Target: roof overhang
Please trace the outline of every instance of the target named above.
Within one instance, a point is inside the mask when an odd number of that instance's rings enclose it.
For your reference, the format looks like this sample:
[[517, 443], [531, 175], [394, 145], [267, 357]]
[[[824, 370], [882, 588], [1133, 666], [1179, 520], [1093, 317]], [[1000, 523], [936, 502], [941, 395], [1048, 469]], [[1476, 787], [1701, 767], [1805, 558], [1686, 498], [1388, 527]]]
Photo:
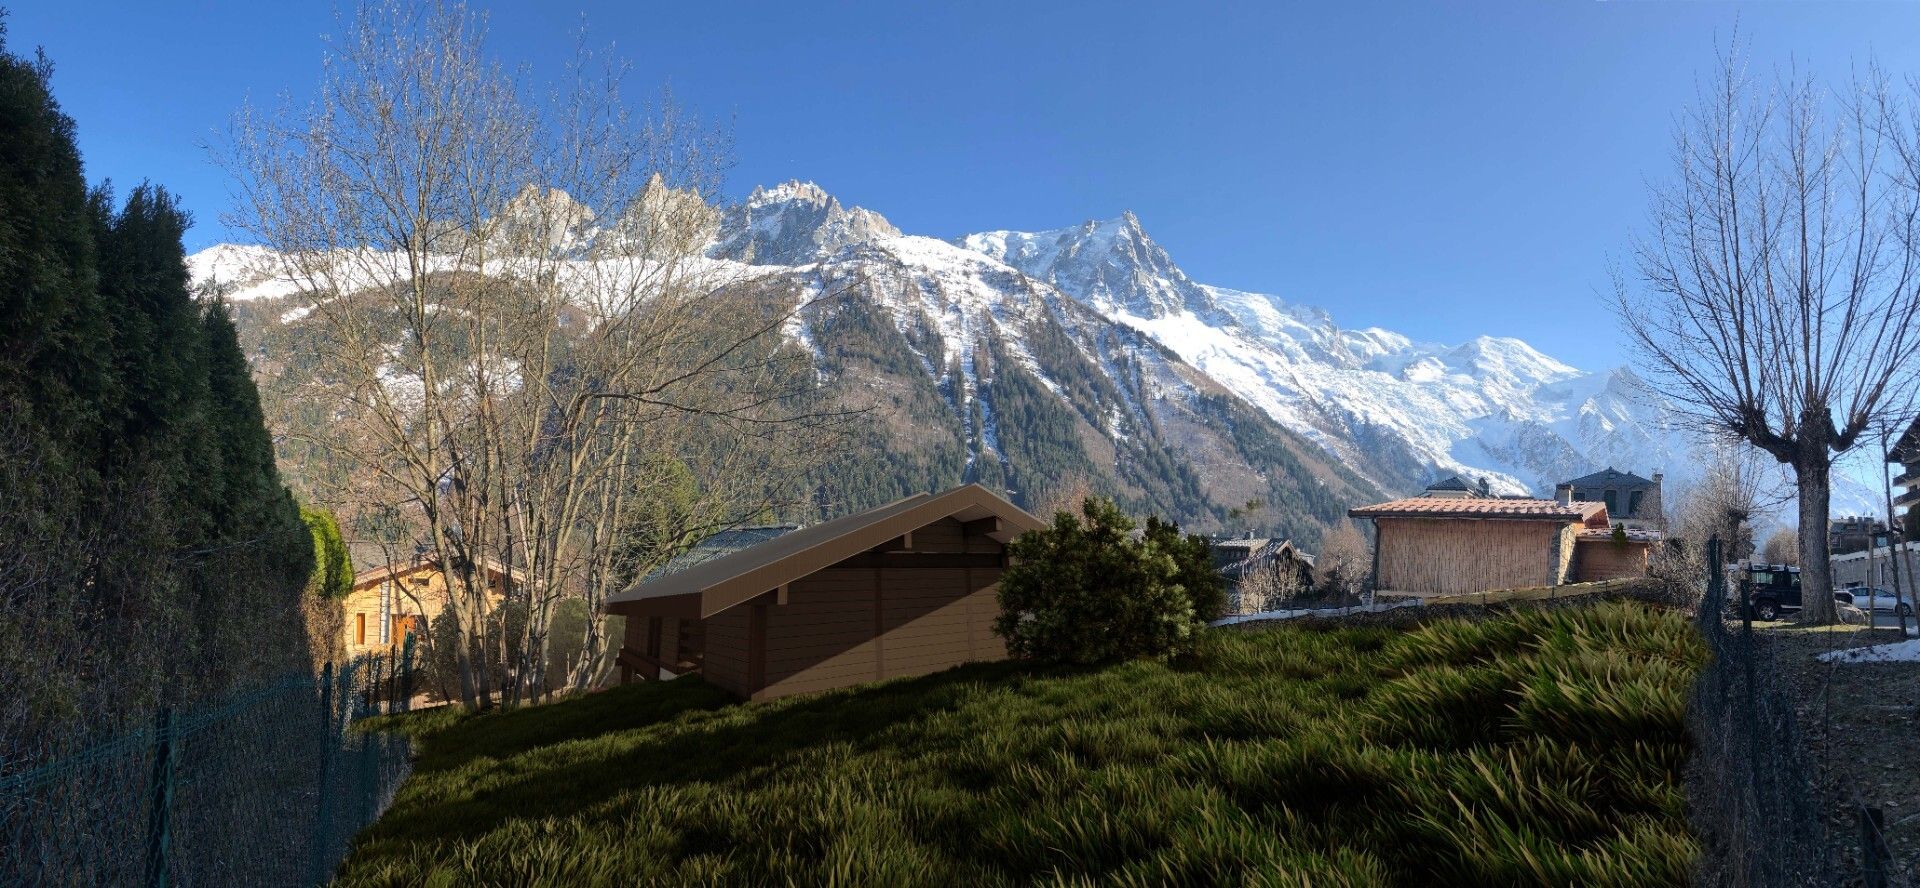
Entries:
[[1022, 533], [1045, 526], [1042, 521], [980, 485], [971, 484], [936, 495], [918, 495], [868, 511], [799, 530], [668, 575], [646, 580], [609, 597], [602, 609], [609, 614], [672, 615], [705, 619], [857, 555], [887, 546], [922, 527], [949, 518], [962, 522], [968, 531], [1004, 544]]

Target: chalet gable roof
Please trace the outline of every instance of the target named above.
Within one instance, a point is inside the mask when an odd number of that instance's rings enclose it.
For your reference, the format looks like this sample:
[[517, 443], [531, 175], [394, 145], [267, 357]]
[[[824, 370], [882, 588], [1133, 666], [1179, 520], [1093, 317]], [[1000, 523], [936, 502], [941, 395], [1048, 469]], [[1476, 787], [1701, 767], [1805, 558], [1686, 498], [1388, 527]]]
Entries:
[[1460, 476], [1456, 474], [1435, 482], [1427, 486], [1425, 490], [1455, 491], [1472, 492], [1478, 490], [1477, 486], [1470, 484]]
[[[411, 575], [416, 573], [439, 570], [439, 559], [431, 555], [422, 555], [411, 560], [393, 563], [357, 572], [352, 583], [353, 588], [363, 588], [394, 577]], [[493, 559], [483, 559], [481, 563], [491, 578], [497, 579], [506, 575], [508, 571], [503, 564]], [[523, 571], [516, 569], [511, 572], [515, 581], [525, 581]]]
[[603, 609], [618, 614], [626, 605], [654, 599], [686, 597], [690, 615], [705, 618], [947, 517], [962, 521], [1000, 519], [985, 535], [1004, 543], [1025, 531], [1041, 529], [1044, 523], [1005, 499], [974, 483], [935, 495], [919, 494], [878, 508], [791, 531], [752, 546], [695, 564], [677, 572], [648, 578], [608, 597]]
[[1628, 489], [1654, 486], [1655, 482], [1632, 473], [1619, 471], [1611, 467], [1573, 480], [1567, 483], [1576, 488], [1599, 487], [1609, 486]]

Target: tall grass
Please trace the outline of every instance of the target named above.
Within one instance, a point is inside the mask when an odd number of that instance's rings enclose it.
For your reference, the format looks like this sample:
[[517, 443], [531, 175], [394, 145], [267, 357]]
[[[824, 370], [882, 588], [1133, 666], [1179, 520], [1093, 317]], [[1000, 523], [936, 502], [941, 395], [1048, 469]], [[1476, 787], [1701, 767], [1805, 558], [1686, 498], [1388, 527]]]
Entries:
[[1438, 621], [1411, 631], [1361, 628], [1210, 632], [1189, 660], [1067, 671], [1004, 662], [750, 707], [694, 680], [624, 688], [547, 706], [489, 715], [424, 714], [397, 726], [421, 738], [419, 765], [387, 815], [363, 836], [340, 877], [344, 884], [863, 884], [1655, 885], [1685, 883], [1697, 848], [1686, 827], [1680, 777], [1688, 747], [1682, 721], [1687, 691], [1705, 651], [1682, 615], [1619, 601], [1564, 611], [1519, 611], [1481, 622]]

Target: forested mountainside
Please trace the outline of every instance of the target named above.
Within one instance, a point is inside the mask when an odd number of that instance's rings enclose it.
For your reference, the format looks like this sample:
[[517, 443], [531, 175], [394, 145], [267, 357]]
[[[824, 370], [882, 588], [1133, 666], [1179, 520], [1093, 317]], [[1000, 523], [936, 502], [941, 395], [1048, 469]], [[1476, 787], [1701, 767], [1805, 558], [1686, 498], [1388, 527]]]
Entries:
[[[871, 427], [814, 479], [818, 515], [829, 515], [965, 481], [980, 481], [1031, 507], [1081, 487], [1108, 493], [1132, 509], [1161, 512], [1197, 529], [1267, 530], [1312, 540], [1351, 504], [1415, 490], [1436, 477], [1457, 472], [1487, 478], [1498, 492], [1543, 494], [1553, 483], [1611, 465], [1685, 481], [1695, 466], [1686, 440], [1669, 422], [1669, 409], [1627, 366], [1596, 374], [1567, 366], [1514, 339], [1482, 337], [1458, 346], [1433, 345], [1384, 329], [1342, 330], [1325, 310], [1191, 280], [1132, 215], [1044, 232], [989, 232], [944, 240], [904, 234], [873, 210], [846, 207], [814, 184], [792, 182], [764, 189], [713, 215], [707, 256], [736, 280], [792, 294], [801, 309], [784, 330], [791, 345], [811, 353], [822, 395], [841, 407], [865, 410]], [[245, 271], [262, 257], [256, 249], [227, 245], [194, 256], [197, 277], [224, 284], [257, 367], [296, 367], [306, 318], [291, 284]], [[286, 433], [324, 417], [285, 416]], [[304, 453], [298, 472], [331, 471]]]

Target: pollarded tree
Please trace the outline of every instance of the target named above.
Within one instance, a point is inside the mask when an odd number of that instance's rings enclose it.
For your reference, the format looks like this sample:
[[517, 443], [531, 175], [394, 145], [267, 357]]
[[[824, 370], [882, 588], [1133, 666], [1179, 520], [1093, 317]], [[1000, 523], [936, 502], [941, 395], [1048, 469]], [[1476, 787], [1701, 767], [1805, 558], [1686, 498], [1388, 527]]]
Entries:
[[[1796, 71], [1765, 85], [1749, 80], [1737, 58], [1727, 57], [1718, 79], [1677, 129], [1674, 151], [1676, 178], [1653, 193], [1651, 233], [1635, 246], [1638, 280], [1616, 280], [1616, 304], [1624, 325], [1651, 370], [1649, 381], [1678, 404], [1697, 429], [1743, 441], [1791, 468], [1796, 480], [1804, 584], [1813, 591], [1831, 586], [1826, 542], [1832, 466], [1870, 428], [1911, 404], [1920, 334], [1920, 123], [1913, 101], [1893, 96], [1879, 79], [1837, 97]], [[1824, 622], [1834, 618], [1833, 602], [1825, 595], [1808, 595], [1805, 617]]]

